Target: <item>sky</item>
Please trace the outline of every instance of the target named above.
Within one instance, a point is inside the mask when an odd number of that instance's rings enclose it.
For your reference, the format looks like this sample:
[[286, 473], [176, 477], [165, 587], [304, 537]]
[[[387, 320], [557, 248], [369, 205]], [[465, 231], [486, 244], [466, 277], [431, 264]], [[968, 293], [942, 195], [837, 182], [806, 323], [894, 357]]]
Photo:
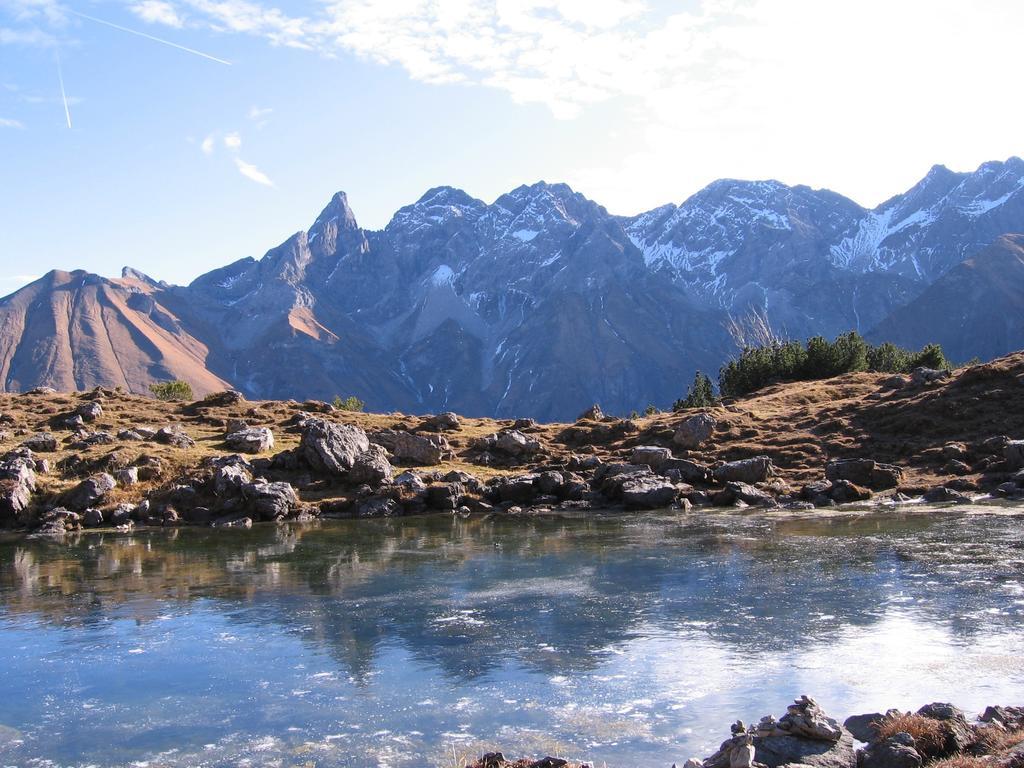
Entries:
[[176, 284], [247, 255], [257, 257], [312, 222], [335, 191], [344, 190], [362, 227], [376, 229], [434, 185], [454, 185], [488, 202], [522, 183], [563, 181], [616, 214], [631, 214], [684, 199], [718, 177], [765, 179], [829, 188], [870, 207], [910, 187], [938, 162], [959, 171], [1024, 153], [1024, 100], [1018, 99], [1024, 4], [1016, 0], [310, 0], [0, 0], [0, 296], [53, 269], [83, 269], [114, 277], [125, 264]]

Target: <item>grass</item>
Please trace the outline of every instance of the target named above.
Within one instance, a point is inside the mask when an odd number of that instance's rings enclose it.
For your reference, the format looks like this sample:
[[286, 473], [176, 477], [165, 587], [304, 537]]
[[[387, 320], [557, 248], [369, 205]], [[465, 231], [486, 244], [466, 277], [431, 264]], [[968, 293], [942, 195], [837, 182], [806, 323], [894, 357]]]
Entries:
[[[976, 730], [976, 743], [979, 749], [987, 754], [998, 754], [1019, 744], [1024, 743], [1024, 728], [1010, 730], [990, 725]], [[950, 768], [957, 768], [955, 765]]]
[[[883, 740], [902, 732], [910, 734], [915, 740], [917, 751], [925, 757], [941, 754], [945, 746], [948, 734], [947, 729], [942, 721], [915, 714], [899, 714], [885, 717], [878, 724], [879, 737]], [[970, 768], [968, 765], [961, 768]]]

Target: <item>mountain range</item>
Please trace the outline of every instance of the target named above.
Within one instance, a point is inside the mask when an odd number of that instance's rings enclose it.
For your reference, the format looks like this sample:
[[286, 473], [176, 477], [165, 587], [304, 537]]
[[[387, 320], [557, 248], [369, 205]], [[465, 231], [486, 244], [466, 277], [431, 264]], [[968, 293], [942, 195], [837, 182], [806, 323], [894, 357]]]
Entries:
[[685, 201], [629, 217], [617, 216], [563, 184], [522, 185], [488, 204], [452, 187], [436, 187], [397, 212], [382, 231], [361, 229], [344, 193], [336, 193], [308, 230], [296, 233], [259, 259], [245, 258], [202, 275], [187, 286], [168, 285], [127, 267], [118, 280], [78, 271], [54, 271], [0, 301], [0, 391], [17, 391], [43, 384], [66, 390], [117, 385], [143, 393], [154, 380], [185, 378], [199, 394], [231, 386], [254, 398], [325, 398], [356, 394], [370, 409], [567, 419], [595, 401], [620, 414], [652, 403], [664, 407], [683, 394], [697, 369], [714, 374], [736, 347], [725, 327], [729, 319], [761, 309], [780, 333], [795, 338], [859, 330], [873, 341], [890, 340], [912, 347], [939, 340], [953, 360], [996, 356], [1024, 346], [1024, 235], [1024, 161], [1015, 157], [960, 174], [936, 165], [916, 186], [870, 210], [834, 192], [767, 181], [717, 180]]

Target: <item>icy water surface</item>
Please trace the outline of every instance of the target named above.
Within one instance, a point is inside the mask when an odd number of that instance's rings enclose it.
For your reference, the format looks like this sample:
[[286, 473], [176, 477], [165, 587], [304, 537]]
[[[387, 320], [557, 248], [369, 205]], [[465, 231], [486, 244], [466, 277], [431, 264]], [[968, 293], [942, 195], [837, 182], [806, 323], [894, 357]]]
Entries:
[[993, 702], [1024, 704], [1024, 519], [1019, 508], [807, 519], [662, 515], [560, 520], [456, 519], [449, 517], [323, 523], [242, 531], [177, 530], [85, 535], [67, 542], [0, 540], [0, 766], [445, 766], [456, 756], [496, 746], [508, 753], [557, 753], [611, 766], [666, 766], [714, 750], [734, 719], [781, 713], [792, 697], [809, 692], [837, 715], [950, 699], [973, 711]]

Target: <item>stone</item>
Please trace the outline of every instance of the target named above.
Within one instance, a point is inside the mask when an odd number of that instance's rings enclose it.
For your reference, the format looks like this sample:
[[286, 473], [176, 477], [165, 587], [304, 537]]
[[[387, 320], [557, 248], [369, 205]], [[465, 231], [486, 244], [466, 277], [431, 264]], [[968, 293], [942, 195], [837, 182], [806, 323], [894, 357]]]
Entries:
[[949, 756], [963, 751], [974, 742], [974, 733], [962, 710], [950, 703], [935, 702], [921, 707], [916, 714], [943, 722], [946, 738], [942, 752], [937, 755], [928, 754], [928, 758]]
[[758, 456], [751, 458], [729, 462], [721, 465], [713, 470], [713, 476], [716, 481], [722, 483], [733, 481], [744, 483], [754, 483], [761, 482], [775, 475], [775, 468], [770, 458], [766, 456]]
[[671, 450], [660, 446], [639, 446], [634, 449], [628, 463], [635, 464], [644, 464], [650, 467], [651, 469], [656, 470], [665, 462], [673, 458]]
[[966, 444], [959, 442], [948, 442], [942, 448], [942, 454], [944, 458], [951, 460], [964, 460], [968, 455], [968, 450]]
[[352, 467], [357, 456], [369, 449], [370, 445], [367, 435], [361, 428], [351, 425], [332, 422], [317, 418], [313, 418], [306, 421], [302, 431], [299, 449], [309, 465], [316, 471], [334, 475], [345, 475]]
[[101, 503], [116, 487], [116, 481], [112, 476], [106, 473], [100, 473], [84, 480], [62, 496], [62, 503], [73, 510], [83, 510]]
[[202, 406], [219, 407], [224, 407], [238, 404], [244, 401], [244, 395], [240, 392], [236, 390], [227, 390], [207, 395], [202, 401]]
[[409, 489], [410, 491], [418, 493], [426, 490], [427, 485], [419, 474], [409, 471], [405, 471], [393, 478], [393, 484], [397, 486], [401, 486]]
[[1014, 471], [1024, 469], [1024, 440], [1012, 440], [1007, 442], [1003, 450], [1003, 454], [1009, 470]]
[[386, 497], [374, 496], [360, 503], [357, 509], [358, 516], [363, 517], [390, 517], [400, 515], [402, 511], [401, 505], [393, 499]]
[[422, 466], [439, 465], [445, 459], [453, 455], [450, 445], [445, 437], [440, 435], [422, 435], [403, 431], [389, 430], [383, 430], [369, 435], [371, 442], [382, 446], [398, 461], [405, 461]]
[[80, 416], [83, 421], [87, 423], [92, 422], [100, 418], [103, 414], [103, 409], [99, 402], [91, 401], [83, 404], [76, 408], [73, 415]]
[[603, 411], [598, 404], [594, 404], [589, 408], [584, 411], [577, 417], [576, 421], [582, 421], [586, 420], [595, 421], [601, 421], [604, 417]]
[[118, 470], [114, 474], [115, 480], [119, 486], [131, 486], [136, 485], [139, 481], [139, 472], [137, 467], [130, 467]]
[[680, 424], [673, 435], [673, 443], [688, 450], [697, 448], [709, 439], [717, 426], [717, 420], [710, 414], [705, 412], [689, 417]]
[[678, 494], [678, 490], [674, 484], [669, 481], [654, 475], [632, 476], [622, 484], [620, 490], [622, 502], [627, 508], [636, 509], [655, 509], [667, 507], [674, 502]]
[[895, 374], [884, 379], [880, 385], [882, 389], [899, 390], [904, 388], [910, 385], [911, 381], [909, 377], [899, 374]]
[[131, 520], [134, 508], [128, 504], [119, 504], [109, 511], [107, 517], [110, 524], [114, 526], [122, 526], [131, 524]]
[[850, 716], [844, 722], [844, 726], [858, 741], [865, 742], [872, 742], [876, 740], [879, 733], [878, 723], [884, 718], [882, 713], [876, 712]]
[[374, 487], [391, 482], [393, 474], [393, 469], [387, 458], [387, 453], [382, 446], [371, 443], [368, 449], [357, 455], [345, 480], [353, 484], [368, 484]]
[[658, 469], [659, 472], [666, 475], [670, 472], [678, 472], [678, 476], [682, 482], [706, 484], [713, 482], [713, 474], [711, 468], [688, 459], [679, 459], [673, 458], [662, 463]]
[[928, 490], [922, 497], [925, 502], [932, 503], [943, 503], [966, 504], [972, 503], [973, 499], [968, 495], [962, 492], [943, 486], [937, 486]]
[[287, 517], [298, 504], [298, 497], [290, 484], [285, 482], [266, 482], [258, 481], [241, 487], [241, 493], [256, 516], [263, 520], [271, 520]]
[[911, 374], [911, 383], [915, 386], [925, 386], [941, 382], [952, 377], [951, 371], [935, 369], [920, 367], [913, 370]]
[[42, 432], [32, 436], [22, 442], [22, 446], [30, 450], [37, 452], [55, 452], [58, 448], [58, 442], [56, 436], [49, 432]]
[[922, 757], [914, 747], [914, 740], [909, 734], [901, 733], [884, 740], [873, 743], [866, 749], [859, 752], [858, 768], [920, 768], [922, 764]]
[[539, 476], [533, 473], [511, 477], [503, 478], [494, 486], [494, 490], [497, 495], [499, 501], [506, 502], [529, 503], [535, 500], [540, 492], [537, 486]]
[[249, 427], [232, 432], [226, 436], [225, 441], [230, 448], [239, 452], [252, 454], [265, 452], [274, 449], [274, 437], [271, 429], [267, 427]]
[[241, 517], [229, 516], [225, 516], [214, 520], [210, 523], [211, 527], [217, 528], [240, 529], [251, 529], [253, 522], [251, 518], [245, 516]]
[[461, 422], [458, 416], [452, 412], [446, 412], [424, 418], [417, 427], [419, 430], [440, 432], [443, 431], [454, 431], [460, 429]]
[[832, 481], [845, 480], [872, 490], [883, 490], [897, 487], [903, 479], [903, 470], [895, 465], [879, 463], [871, 459], [856, 458], [829, 461], [826, 465], [825, 474], [827, 479]]
[[249, 429], [250, 425], [246, 420], [238, 418], [228, 418], [225, 423], [225, 432], [226, 436], [244, 430]]
[[873, 495], [872, 491], [857, 485], [850, 481], [841, 479], [834, 482], [831, 489], [828, 494], [831, 499], [839, 504], [843, 504], [864, 501], [871, 499]]
[[168, 445], [178, 448], [190, 448], [195, 446], [195, 441], [185, 433], [184, 429], [178, 425], [168, 425], [158, 430], [154, 435], [153, 440], [161, 444]]
[[83, 523], [86, 527], [98, 527], [104, 523], [103, 514], [99, 509], [91, 508], [85, 511], [82, 517]]
[[481, 445], [487, 449], [497, 451], [512, 457], [530, 456], [540, 452], [541, 448], [540, 442], [525, 435], [517, 430], [507, 429], [481, 439]]
[[238, 495], [244, 487], [253, 481], [252, 466], [242, 456], [236, 456], [219, 457], [210, 461], [214, 468], [211, 483], [215, 494], [220, 497], [228, 497]]
[[457, 482], [441, 483], [430, 485], [427, 490], [426, 500], [429, 507], [440, 510], [453, 511], [458, 508], [461, 499], [465, 492], [464, 484]]
[[747, 483], [735, 482], [728, 482], [723, 490], [714, 495], [711, 501], [717, 506], [732, 506], [738, 500], [752, 506], [776, 506], [776, 501], [774, 496]]
[[147, 437], [137, 430], [133, 429], [120, 430], [117, 434], [119, 440], [127, 442], [138, 442], [150, 439], [152, 437]]

